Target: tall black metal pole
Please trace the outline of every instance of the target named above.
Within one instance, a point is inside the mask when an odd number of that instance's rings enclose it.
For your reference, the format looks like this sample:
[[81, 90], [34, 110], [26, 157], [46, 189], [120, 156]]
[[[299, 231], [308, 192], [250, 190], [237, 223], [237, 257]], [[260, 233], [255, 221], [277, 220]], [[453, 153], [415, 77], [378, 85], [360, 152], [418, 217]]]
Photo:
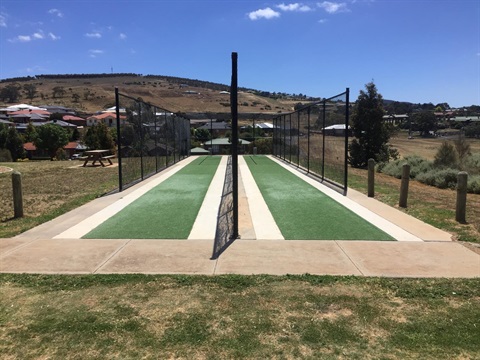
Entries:
[[232, 52], [232, 67], [231, 90], [230, 94], [231, 106], [232, 128], [232, 142], [231, 147], [232, 161], [233, 205], [233, 234], [234, 238], [239, 238], [238, 225], [238, 89], [237, 66], [238, 55], [236, 52]]
[[349, 88], [346, 88], [346, 109], [345, 130], [345, 148], [344, 169], [344, 195], [347, 195], [348, 185], [348, 151], [349, 129], [348, 130], [349, 123]]
[[116, 104], [117, 136], [117, 147], [118, 167], [119, 187], [119, 191], [120, 193], [123, 189], [122, 170], [122, 158], [121, 143], [120, 112], [119, 93], [117, 87], [115, 87], [115, 100]]

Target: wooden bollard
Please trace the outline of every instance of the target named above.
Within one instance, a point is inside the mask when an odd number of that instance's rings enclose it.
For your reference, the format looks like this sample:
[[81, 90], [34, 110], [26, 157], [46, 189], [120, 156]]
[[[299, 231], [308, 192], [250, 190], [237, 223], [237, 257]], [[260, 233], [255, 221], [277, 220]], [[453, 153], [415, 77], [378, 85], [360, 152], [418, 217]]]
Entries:
[[374, 197], [374, 190], [375, 178], [374, 180], [375, 174], [375, 160], [371, 158], [369, 159], [368, 160], [368, 197]]
[[23, 203], [22, 180], [21, 175], [19, 172], [15, 171], [12, 174], [12, 182], [13, 196], [14, 214], [14, 218], [18, 218], [23, 217], [24, 213], [23, 212]]
[[468, 172], [459, 172], [457, 176], [457, 187], [456, 210], [456, 221], [462, 223], [466, 223], [466, 212], [467, 192], [467, 188]]
[[410, 165], [408, 164], [404, 164], [402, 168], [402, 172], [401, 183], [400, 193], [399, 206], [403, 208], [406, 208], [407, 206], [408, 192], [410, 176]]

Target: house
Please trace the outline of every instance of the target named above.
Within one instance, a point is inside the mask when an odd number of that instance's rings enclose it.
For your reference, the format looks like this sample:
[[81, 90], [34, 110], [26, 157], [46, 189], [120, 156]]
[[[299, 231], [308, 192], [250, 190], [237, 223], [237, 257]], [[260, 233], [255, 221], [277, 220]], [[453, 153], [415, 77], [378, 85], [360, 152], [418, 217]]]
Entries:
[[[100, 123], [104, 123], [107, 127], [116, 127], [117, 123], [116, 117], [116, 113], [106, 112], [101, 114], [100, 114], [89, 117], [86, 120], [86, 125], [88, 126], [92, 126], [96, 125]], [[126, 116], [120, 116], [121, 124], [121, 125], [125, 125]]]
[[[46, 151], [37, 149], [35, 145], [31, 142], [24, 143], [24, 148], [26, 152], [28, 160], [29, 159], [50, 158], [50, 155]], [[75, 154], [80, 154], [86, 150], [86, 146], [79, 142], [70, 142], [63, 147], [69, 159]]]
[[64, 115], [62, 119], [64, 121], [77, 126], [86, 126], [87, 123], [86, 119], [77, 116], [71, 115]]
[[391, 114], [387, 115], [384, 115], [383, 118], [384, 122], [390, 123], [395, 125], [403, 122], [408, 121], [409, 117], [408, 114]]
[[[322, 131], [323, 133], [328, 136], [345, 136], [345, 124], [336, 124], [323, 128]], [[352, 127], [348, 126], [348, 135], [351, 136], [351, 128]]]
[[228, 123], [224, 122], [225, 121], [219, 122], [210, 121], [205, 124], [204, 125], [199, 127], [198, 129], [206, 129], [215, 137], [221, 137], [226, 135], [227, 131], [231, 131], [231, 127]]
[[[229, 138], [219, 138], [211, 140], [205, 142], [204, 145], [211, 154], [229, 154], [231, 151], [231, 147], [232, 145]], [[242, 154], [245, 153], [245, 146], [250, 144], [249, 140], [239, 139], [238, 153]]]

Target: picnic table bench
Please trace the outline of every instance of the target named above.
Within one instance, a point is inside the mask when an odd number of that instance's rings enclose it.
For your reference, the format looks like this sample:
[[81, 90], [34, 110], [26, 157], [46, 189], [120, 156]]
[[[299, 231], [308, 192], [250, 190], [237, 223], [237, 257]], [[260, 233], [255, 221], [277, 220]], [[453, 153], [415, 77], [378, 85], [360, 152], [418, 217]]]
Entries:
[[84, 162], [83, 167], [86, 167], [89, 162], [91, 163], [91, 166], [95, 166], [96, 162], [99, 162], [102, 167], [106, 166], [104, 162], [104, 161], [108, 161], [109, 165], [113, 165], [111, 159], [114, 158], [114, 155], [109, 155], [110, 151], [111, 150], [103, 150], [99, 149], [101, 150], [91, 150], [85, 151], [86, 157], [83, 158]]

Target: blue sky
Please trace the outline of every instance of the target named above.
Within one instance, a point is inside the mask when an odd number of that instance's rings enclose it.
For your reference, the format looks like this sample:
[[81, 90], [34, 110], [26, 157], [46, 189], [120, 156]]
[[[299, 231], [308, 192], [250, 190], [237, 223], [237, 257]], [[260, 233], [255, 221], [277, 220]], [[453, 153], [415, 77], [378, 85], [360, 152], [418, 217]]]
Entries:
[[451, 106], [480, 105], [480, 0], [358, 0], [297, 2], [238, 0], [130, 0], [104, 1], [65, 0], [61, 1], [23, 0], [0, 0], [0, 78], [45, 74], [84, 73], [122, 72], [176, 76], [229, 84], [231, 73], [231, 52], [238, 52], [238, 76], [239, 86], [269, 91], [306, 94], [312, 96], [330, 97], [351, 88], [351, 99], [356, 99], [361, 88], [373, 79], [384, 98], [417, 103], [433, 103], [448, 102]]

